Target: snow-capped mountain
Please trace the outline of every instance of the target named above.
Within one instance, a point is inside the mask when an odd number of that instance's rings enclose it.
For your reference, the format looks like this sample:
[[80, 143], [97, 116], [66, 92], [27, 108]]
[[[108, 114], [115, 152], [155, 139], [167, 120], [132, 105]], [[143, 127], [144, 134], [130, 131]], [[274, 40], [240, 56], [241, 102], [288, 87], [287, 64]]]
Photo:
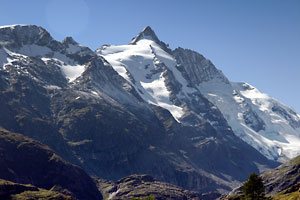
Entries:
[[[268, 158], [281, 161], [295, 157], [300, 153], [300, 116], [291, 109], [246, 83], [234, 83], [229, 81], [220, 70], [216, 69], [214, 65], [208, 60], [198, 53], [187, 49], [178, 48], [173, 51], [168, 48], [166, 44], [160, 41], [150, 27], [146, 27], [140, 34], [133, 39], [129, 45], [113, 46], [103, 46], [97, 50], [98, 55], [103, 56], [108, 62], [112, 64], [113, 68], [133, 86], [144, 100], [152, 104], [160, 106], [170, 111], [177, 121], [184, 123], [192, 123], [190, 119], [186, 120], [187, 113], [193, 112], [194, 118], [208, 120], [215, 128], [220, 122], [211, 117], [211, 110], [200, 109], [197, 107], [205, 103], [197, 101], [203, 95], [215, 106], [219, 109], [236, 135], [255, 148]], [[206, 107], [210, 105], [205, 104]]]
[[[116, 180], [132, 174], [149, 174], [158, 179], [206, 194], [208, 199], [230, 190], [246, 179], [249, 173], [262, 171], [277, 166], [278, 162], [267, 159], [289, 158], [298, 152], [296, 138], [299, 125], [299, 115], [273, 99], [261, 94], [249, 85], [232, 83], [208, 60], [196, 52], [181, 48], [171, 50], [165, 42], [160, 41], [151, 28], [147, 27], [127, 45], [104, 45], [94, 52], [68, 37], [61, 42], [54, 40], [44, 28], [31, 25], [13, 25], [0, 28], [0, 112], [0, 127], [35, 139], [49, 146], [64, 159], [80, 166], [91, 175], [107, 179]], [[289, 148], [295, 150], [290, 154]], [[220, 101], [220, 97], [227, 100]]]
[[[116, 71], [134, 87], [143, 100], [151, 104], [159, 106], [169, 110], [175, 119], [179, 122], [194, 125], [203, 121], [207, 120], [216, 127], [223, 130], [231, 130], [225, 119], [221, 117], [218, 109], [205, 98], [204, 98], [199, 89], [191, 84], [191, 80], [187, 77], [191, 72], [178, 64], [171, 51], [166, 44], [159, 40], [153, 31], [150, 27], [146, 27], [143, 31], [134, 38], [129, 45], [113, 46], [103, 46], [96, 51], [99, 56], [103, 56], [112, 66]], [[197, 81], [202, 75], [195, 78]], [[215, 69], [216, 72], [222, 73]]]

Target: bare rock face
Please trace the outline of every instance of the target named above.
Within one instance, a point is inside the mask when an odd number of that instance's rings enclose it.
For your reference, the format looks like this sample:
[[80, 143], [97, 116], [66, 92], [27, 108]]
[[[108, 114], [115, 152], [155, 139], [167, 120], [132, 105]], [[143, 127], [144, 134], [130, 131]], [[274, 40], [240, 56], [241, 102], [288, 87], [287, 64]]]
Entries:
[[190, 85], [197, 85], [203, 82], [206, 82], [212, 80], [218, 80], [225, 83], [225, 84], [229, 84], [229, 82], [222, 72], [215, 67], [210, 60], [206, 59], [205, 57], [198, 53], [194, 51], [188, 49], [184, 49], [179, 47], [175, 49], [172, 53], [174, 56], [177, 62], [177, 68], [181, 71], [183, 75], [190, 83]]
[[261, 130], [265, 130], [265, 124], [263, 120], [254, 112], [250, 109], [246, 110], [243, 114], [243, 117], [246, 124], [250, 126], [253, 130], [257, 131], [257, 132]]
[[[42, 46], [50, 45], [50, 43], [55, 41], [53, 39], [48, 32], [44, 29], [40, 27], [33, 25], [14, 25], [12, 26], [2, 27], [0, 30], [0, 39], [1, 43], [0, 44], [4, 47], [9, 47], [7, 48], [13, 47], [17, 48], [18, 46], [19, 48], [25, 45], [29, 45], [36, 44]], [[58, 42], [55, 42], [56, 43], [58, 44]]]
[[283, 108], [278, 105], [274, 105], [272, 108], [272, 112], [273, 111], [278, 114], [282, 116], [283, 118], [287, 120], [290, 125], [295, 128], [299, 128], [300, 126], [300, 121], [298, 120], [297, 113], [296, 113], [291, 109], [286, 110], [286, 109]]
[[171, 53], [171, 49], [169, 48], [167, 44], [160, 40], [159, 39], [155, 33], [150, 26], [148, 26], [144, 28], [137, 36], [133, 38], [129, 44], [134, 45], [140, 40], [146, 38], [152, 40], [161, 46], [161, 48], [165, 50], [167, 52]]

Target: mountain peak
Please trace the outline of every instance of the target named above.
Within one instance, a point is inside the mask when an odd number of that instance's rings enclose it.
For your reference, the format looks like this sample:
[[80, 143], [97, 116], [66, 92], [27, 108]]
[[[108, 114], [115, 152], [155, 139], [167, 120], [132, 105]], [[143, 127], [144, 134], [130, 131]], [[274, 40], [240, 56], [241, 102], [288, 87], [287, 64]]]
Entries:
[[157, 37], [155, 33], [151, 27], [150, 26], [146, 26], [141, 32], [144, 36], [150, 36], [156, 38], [154, 37], [158, 38]]
[[33, 25], [21, 25], [17, 25], [1, 26], [0, 29], [0, 44], [7, 47], [11, 46], [16, 47], [20, 47], [23, 45], [31, 44], [40, 43], [40, 45], [44, 45], [46, 44], [53, 39], [50, 35], [46, 30], [39, 26]]
[[[39, 26], [33, 25], [16, 24], [14, 25], [0, 26], [0, 35], [11, 34], [11, 33], [18, 34], [27, 34], [36, 35], [40, 35], [44, 33], [48, 33], [49, 34], [45, 29]], [[1, 37], [0, 40], [5, 39]]]
[[66, 44], [66, 45], [70, 44], [75, 45], [80, 45], [71, 37], [66, 37], [62, 42], [62, 44]]
[[157, 44], [165, 51], [171, 54], [172, 51], [169, 48], [167, 44], [160, 40], [159, 39], [153, 30], [150, 26], [146, 26], [137, 36], [133, 38], [129, 44], [134, 45], [138, 42], [143, 39], [151, 40]]
[[152, 40], [157, 43], [160, 43], [160, 41], [153, 30], [150, 26], [146, 26], [138, 35], [131, 40], [130, 44], [135, 44], [139, 41], [143, 39], [148, 39]]

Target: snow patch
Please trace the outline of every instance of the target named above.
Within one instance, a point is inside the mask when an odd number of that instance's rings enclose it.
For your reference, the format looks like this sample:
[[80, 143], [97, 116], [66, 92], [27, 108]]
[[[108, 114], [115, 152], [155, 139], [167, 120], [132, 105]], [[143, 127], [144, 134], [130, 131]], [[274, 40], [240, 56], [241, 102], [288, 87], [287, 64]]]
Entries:
[[[59, 54], [55, 54], [57, 58], [48, 58], [46, 57], [40, 58], [46, 63], [52, 60], [58, 63], [60, 67], [62, 72], [69, 81], [70, 82], [74, 81], [77, 78], [84, 72], [85, 68], [85, 66], [84, 65], [80, 65], [73, 61], [71, 61], [63, 55]], [[59, 58], [61, 59], [56, 59]]]
[[61, 68], [66, 77], [68, 78], [71, 83], [73, 81], [82, 74], [85, 68], [83, 65], [62, 65]]
[[0, 26], [0, 29], [5, 28], [12, 28], [13, 29], [17, 26], [28, 26], [24, 24], [15, 24], [13, 25], [8, 25]]
[[61, 87], [54, 85], [45, 85], [47, 86], [43, 86], [47, 89], [53, 90], [57, 90], [61, 89]]

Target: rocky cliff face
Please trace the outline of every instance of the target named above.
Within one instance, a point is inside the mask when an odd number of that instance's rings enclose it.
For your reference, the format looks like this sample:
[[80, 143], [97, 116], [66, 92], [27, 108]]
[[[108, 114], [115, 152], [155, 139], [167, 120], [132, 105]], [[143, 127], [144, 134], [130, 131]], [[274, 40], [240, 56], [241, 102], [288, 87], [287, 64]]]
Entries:
[[[0, 125], [9, 130], [21, 133], [51, 147], [59, 155], [70, 162], [79, 165], [89, 174], [102, 178], [116, 180], [132, 174], [149, 174], [157, 179], [210, 195], [228, 191], [247, 178], [248, 174], [277, 166], [278, 163], [269, 160], [248, 144], [239, 138], [230, 120], [223, 108], [209, 96], [211, 90], [206, 91], [203, 84], [214, 81], [230, 89], [234, 86], [212, 63], [196, 52], [179, 48], [173, 51], [164, 43], [160, 41], [150, 27], [145, 28], [129, 45], [113, 46], [103, 46], [95, 52], [80, 45], [71, 38], [67, 38], [62, 42], [55, 41], [44, 29], [34, 26], [17, 25], [0, 28], [0, 111], [7, 114], [0, 116]], [[243, 110], [242, 118], [248, 126], [257, 131], [267, 129], [269, 124], [254, 107], [240, 106], [248, 109]], [[231, 101], [246, 95], [240, 88], [234, 96], [230, 92]], [[297, 125], [297, 113], [292, 116]], [[243, 101], [239, 100], [241, 106]]]
[[176, 67], [180, 70], [184, 77], [189, 83], [190, 86], [193, 86], [198, 85], [204, 82], [207, 82], [213, 80], [217, 80], [224, 83], [225, 84], [229, 84], [229, 80], [224, 76], [224, 74], [213, 65], [212, 62], [207, 59], [202, 55], [194, 51], [188, 49], [184, 49], [179, 47], [175, 49], [172, 53], [177, 62], [177, 66]]

